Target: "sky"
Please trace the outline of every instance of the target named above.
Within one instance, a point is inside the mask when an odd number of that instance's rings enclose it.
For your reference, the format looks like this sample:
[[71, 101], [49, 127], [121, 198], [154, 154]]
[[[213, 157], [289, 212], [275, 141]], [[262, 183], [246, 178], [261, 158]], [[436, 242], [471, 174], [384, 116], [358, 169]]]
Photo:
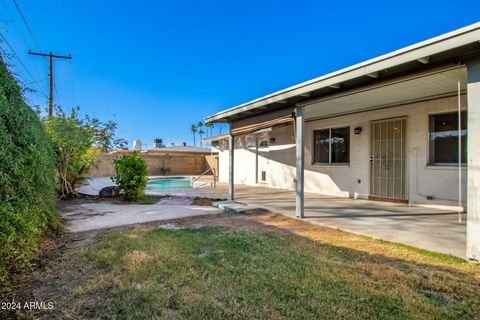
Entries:
[[[22, 20], [13, 0], [0, 0], [0, 31], [7, 41], [0, 44], [13, 71], [22, 82], [36, 91], [25, 94], [29, 103], [46, 110], [48, 103], [48, 62], [42, 58], [26, 54], [30, 50], [65, 55], [72, 54], [73, 60], [54, 60], [55, 102], [66, 110], [78, 105], [82, 113], [94, 116], [103, 121], [113, 120], [118, 123], [118, 136], [126, 139], [131, 149], [133, 139], [140, 139], [150, 149], [154, 138], [162, 138], [166, 144], [194, 143], [190, 127], [209, 115], [287, 87], [476, 22], [480, 20], [480, 1], [462, 1], [457, 3], [437, 1], [273, 1], [248, 0], [238, 1], [133, 1], [15, 0], [27, 23]], [[213, 134], [225, 133], [229, 127], [225, 125], [214, 125]]]

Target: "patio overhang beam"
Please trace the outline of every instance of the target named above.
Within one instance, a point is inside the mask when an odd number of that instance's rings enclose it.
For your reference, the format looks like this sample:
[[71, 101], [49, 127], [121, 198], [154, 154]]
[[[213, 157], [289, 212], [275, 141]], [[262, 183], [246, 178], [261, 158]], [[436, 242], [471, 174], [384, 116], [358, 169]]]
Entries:
[[267, 128], [271, 128], [271, 127], [293, 122], [293, 117], [290, 115], [286, 116], [267, 121], [264, 121], [260, 123], [256, 123], [251, 125], [245, 126], [231, 130], [231, 134], [235, 136], [241, 135], [244, 134], [256, 132], [259, 130]]
[[277, 110], [273, 112], [269, 112], [258, 116], [244, 118], [236, 121], [232, 121], [230, 128], [230, 134], [235, 136], [252, 133], [262, 129], [268, 128], [280, 125], [289, 124], [294, 120], [292, 116], [293, 110], [292, 108], [282, 108], [284, 109]]

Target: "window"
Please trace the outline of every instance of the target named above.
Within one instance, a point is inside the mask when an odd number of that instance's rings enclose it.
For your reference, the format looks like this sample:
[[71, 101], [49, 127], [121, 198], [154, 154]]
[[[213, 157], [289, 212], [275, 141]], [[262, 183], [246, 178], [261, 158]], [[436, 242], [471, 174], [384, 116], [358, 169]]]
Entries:
[[[454, 164], [458, 163], [458, 115], [457, 111], [452, 113], [430, 115], [429, 120], [429, 164]], [[467, 153], [467, 117], [466, 112], [461, 112], [461, 145], [462, 143], [461, 153], [462, 163], [466, 163]]]
[[349, 149], [350, 127], [343, 127], [341, 128], [333, 128], [317, 130], [314, 131], [314, 156], [313, 163], [330, 164], [349, 164]]

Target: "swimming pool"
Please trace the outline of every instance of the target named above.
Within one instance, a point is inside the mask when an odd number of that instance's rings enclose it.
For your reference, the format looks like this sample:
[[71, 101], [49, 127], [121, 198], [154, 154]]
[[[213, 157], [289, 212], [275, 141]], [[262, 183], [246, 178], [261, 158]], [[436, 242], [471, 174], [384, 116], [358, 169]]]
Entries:
[[168, 178], [159, 178], [153, 179], [148, 181], [147, 185], [147, 189], [153, 190], [158, 189], [182, 188], [192, 188], [192, 182], [190, 178], [186, 177], [170, 177]]

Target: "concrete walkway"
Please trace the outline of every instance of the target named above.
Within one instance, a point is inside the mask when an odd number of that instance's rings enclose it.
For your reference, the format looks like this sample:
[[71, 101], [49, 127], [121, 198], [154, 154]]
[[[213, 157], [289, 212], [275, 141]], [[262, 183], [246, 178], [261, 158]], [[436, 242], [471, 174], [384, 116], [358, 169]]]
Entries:
[[[389, 241], [405, 244], [424, 249], [453, 255], [464, 258], [465, 254], [466, 232], [466, 215], [462, 214], [462, 222], [458, 224], [458, 214], [453, 211], [391, 203], [352, 199], [321, 195], [312, 193], [305, 193], [305, 221]], [[264, 187], [237, 185], [236, 190], [236, 201], [244, 204], [252, 208], [260, 208], [292, 217], [295, 217], [295, 193], [291, 191]], [[220, 199], [228, 197], [228, 185], [224, 183], [219, 183], [216, 188], [171, 189], [147, 191], [147, 194], [199, 197], [206, 197]]]

